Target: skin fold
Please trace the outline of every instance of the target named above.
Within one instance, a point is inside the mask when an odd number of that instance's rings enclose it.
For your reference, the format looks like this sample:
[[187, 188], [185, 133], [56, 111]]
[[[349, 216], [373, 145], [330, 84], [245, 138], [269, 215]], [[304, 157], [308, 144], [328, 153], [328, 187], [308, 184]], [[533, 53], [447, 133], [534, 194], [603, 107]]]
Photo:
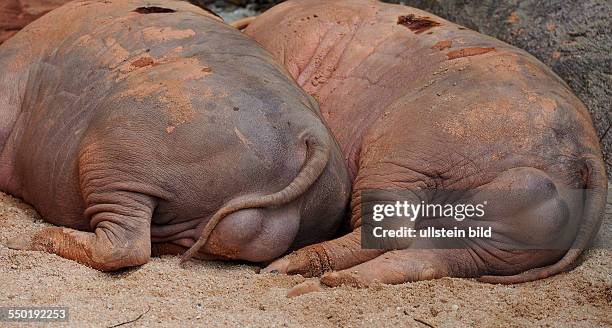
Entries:
[[34, 206], [46, 221], [61, 227], [46, 228], [32, 236], [15, 236], [8, 246], [15, 249], [44, 250], [104, 271], [145, 264], [151, 255], [184, 252], [184, 258], [227, 259], [260, 262], [273, 260], [288, 250], [331, 238], [343, 220], [350, 193], [350, 180], [338, 145], [321, 120], [317, 104], [294, 83], [286, 71], [261, 46], [201, 8], [179, 1], [114, 0], [110, 1], [77, 1], [64, 5], [27, 26], [0, 47], [0, 188]]
[[[350, 223], [353, 231], [339, 238], [306, 247], [272, 263], [265, 271], [322, 277], [321, 282], [329, 286], [345, 284], [364, 287], [375, 281], [392, 284], [445, 277], [478, 277], [483, 281], [498, 283], [517, 283], [544, 278], [568, 269], [598, 230], [604, 206], [607, 185], [601, 153], [591, 119], [585, 107], [560, 78], [529, 54], [493, 38], [485, 36], [414, 8], [366, 0], [302, 0], [284, 2], [250, 22], [243, 22], [244, 33], [258, 41], [285, 66], [299, 85], [319, 102], [323, 117], [340, 144], [353, 182]], [[369, 189], [458, 190], [470, 192], [472, 201], [486, 195], [493, 197], [482, 221], [496, 226], [491, 239], [466, 238], [461, 240], [466, 247], [447, 249], [435, 247], [435, 240], [420, 240], [386, 250], [362, 249], [360, 241], [362, 192]], [[547, 243], [562, 237], [571, 240], [564, 248], [547, 249]], [[401, 199], [389, 191], [373, 201], [387, 204]], [[452, 220], [436, 222], [447, 229], [457, 223]], [[479, 221], [465, 219], [463, 227], [479, 225]], [[415, 226], [426, 227], [434, 222], [417, 220]], [[531, 244], [527, 250], [518, 245]], [[488, 189], [498, 193], [485, 194]]]

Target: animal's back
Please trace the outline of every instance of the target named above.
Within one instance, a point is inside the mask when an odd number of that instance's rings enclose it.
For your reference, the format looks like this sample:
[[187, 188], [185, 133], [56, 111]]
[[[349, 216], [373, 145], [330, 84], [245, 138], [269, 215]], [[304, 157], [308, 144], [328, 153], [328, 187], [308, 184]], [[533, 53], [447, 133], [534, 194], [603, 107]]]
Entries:
[[[291, 90], [292, 86], [277, 64], [273, 63], [265, 51], [206, 11], [180, 1], [165, 1], [157, 2], [134, 0], [130, 1], [94, 1], [72, 2], [52, 12], [33, 23], [0, 47], [0, 63], [9, 68], [0, 82], [8, 92], [0, 100], [2, 114], [9, 117], [5, 135], [8, 142], [3, 152], [0, 188], [33, 204], [47, 221], [84, 230], [92, 229], [83, 217], [86, 203], [81, 189], [90, 163], [111, 161], [143, 168], [124, 178], [150, 182], [150, 167], [172, 165], [176, 167], [156, 177], [162, 185], [175, 183], [169, 175], [181, 173], [181, 160], [191, 157], [205, 164], [214, 159], [197, 157], [203, 152], [213, 154], [222, 148], [210, 149], [212, 140], [234, 139], [236, 133], [230, 126], [238, 127], [247, 134], [239, 112], [228, 113], [219, 109], [234, 105], [237, 110], [250, 110], [250, 119], [262, 137], [280, 134], [269, 123], [280, 118], [276, 105], [284, 101], [276, 90]], [[161, 210], [166, 212], [181, 211], [190, 195], [176, 195], [168, 209], [162, 201]], [[279, 149], [273, 153], [259, 154], [263, 161], [273, 162], [282, 159], [287, 150]], [[256, 86], [265, 78], [278, 87], [243, 89], [244, 84]], [[181, 129], [186, 123], [199, 127], [186, 132]], [[225, 129], [206, 129], [210, 124], [229, 127]], [[141, 139], [141, 144], [132, 144], [135, 134]], [[108, 153], [110, 146], [115, 153]], [[173, 162], [171, 156], [180, 159]], [[187, 148], [185, 139], [191, 143]]]

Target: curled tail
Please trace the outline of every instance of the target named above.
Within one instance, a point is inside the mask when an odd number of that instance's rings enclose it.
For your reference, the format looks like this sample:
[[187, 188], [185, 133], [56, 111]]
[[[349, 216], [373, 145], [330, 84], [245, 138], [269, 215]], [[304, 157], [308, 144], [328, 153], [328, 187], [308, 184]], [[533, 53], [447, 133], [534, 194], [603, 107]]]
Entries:
[[586, 163], [588, 171], [588, 181], [586, 185], [586, 195], [583, 213], [583, 220], [575, 239], [567, 253], [557, 262], [548, 266], [527, 271], [516, 275], [508, 276], [481, 276], [478, 280], [482, 282], [502, 284], [510, 284], [527, 282], [546, 278], [562, 272], [568, 269], [578, 258], [587, 247], [598, 231], [602, 221], [602, 212], [606, 205], [607, 189], [606, 175], [603, 162], [599, 158], [588, 156]]
[[212, 232], [220, 221], [225, 217], [230, 214], [243, 209], [276, 206], [290, 202], [304, 194], [323, 172], [330, 158], [330, 139], [325, 135], [316, 136], [306, 131], [301, 138], [306, 144], [308, 149], [305, 163], [301, 170], [291, 183], [283, 189], [275, 193], [262, 196], [251, 196], [236, 198], [231, 200], [221, 207], [213, 216], [205, 226], [201, 235], [197, 242], [182, 255], [182, 262], [189, 260], [194, 255], [206, 244]]

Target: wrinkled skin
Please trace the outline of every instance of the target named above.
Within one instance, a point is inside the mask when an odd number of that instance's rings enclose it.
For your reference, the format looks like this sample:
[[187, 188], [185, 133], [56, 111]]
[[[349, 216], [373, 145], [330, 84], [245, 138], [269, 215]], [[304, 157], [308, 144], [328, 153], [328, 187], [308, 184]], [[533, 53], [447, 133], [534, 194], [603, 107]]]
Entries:
[[[483, 282], [516, 283], [544, 278], [568, 269], [599, 228], [607, 184], [597, 138], [586, 108], [556, 75], [530, 55], [502, 42], [456, 25], [428, 13], [408, 7], [365, 0], [304, 0], [281, 3], [256, 19], [243, 31], [260, 43], [283, 63], [297, 82], [319, 102], [322, 114], [341, 146], [353, 181], [351, 232], [339, 238], [303, 248], [271, 264], [265, 271], [320, 276], [323, 283], [330, 286], [344, 284], [363, 286], [375, 281], [391, 284], [444, 277], [479, 277]], [[399, 189], [469, 190], [475, 199], [487, 190], [499, 190], [482, 220], [496, 226], [490, 239], [462, 238], [465, 246], [451, 249], [437, 248], [434, 239], [419, 239], [389, 250], [367, 250], [360, 247], [361, 192], [368, 189]], [[555, 239], [570, 236], [566, 247], [551, 249], [544, 247]], [[375, 203], [393, 203], [397, 200], [392, 193], [386, 193]], [[458, 223], [451, 219], [437, 221], [437, 227], [451, 228]], [[466, 219], [463, 226], [477, 226], [477, 220]], [[422, 229], [435, 223], [416, 220]], [[528, 249], [518, 246], [530, 244]]]
[[182, 1], [112, 0], [114, 1], [75, 1], [46, 14], [0, 46], [0, 151], [0, 190], [22, 198], [34, 206], [45, 220], [61, 227], [46, 228], [32, 236], [15, 236], [8, 247], [51, 252], [103, 271], [145, 264], [152, 255], [188, 251], [187, 257], [271, 261], [291, 249], [330, 238], [343, 219], [350, 192], [350, 182], [339, 147], [320, 119], [317, 104], [295, 85], [284, 69], [258, 44], [222, 22], [217, 16]]

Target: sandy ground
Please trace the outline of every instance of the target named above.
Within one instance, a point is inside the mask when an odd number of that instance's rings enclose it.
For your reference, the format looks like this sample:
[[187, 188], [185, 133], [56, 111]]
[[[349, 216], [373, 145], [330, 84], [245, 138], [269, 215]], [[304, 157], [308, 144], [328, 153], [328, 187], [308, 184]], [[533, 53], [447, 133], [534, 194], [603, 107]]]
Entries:
[[[612, 326], [612, 250], [602, 242], [612, 238], [612, 192], [608, 197], [607, 215], [594, 249], [587, 253], [582, 264], [570, 272], [541, 281], [510, 286], [484, 284], [468, 279], [443, 279], [392, 286], [376, 285], [366, 289], [342, 287], [304, 295], [290, 299], [285, 297], [287, 290], [306, 279], [302, 277], [258, 274], [255, 266], [214, 262], [194, 262], [181, 266], [176, 257], [156, 258], [140, 268], [113, 274], [102, 273], [57, 256], [39, 252], [18, 252], [0, 246], [0, 306], [66, 306], [70, 308], [70, 327], [108, 327], [140, 318], [122, 327], [151, 326], [322, 326], [364, 326], [453, 327], [564, 326], [579, 327]], [[45, 226], [31, 207], [10, 196], [0, 193], [0, 245], [16, 235], [30, 233]], [[20, 324], [0, 322], [0, 326], [16, 326]]]

